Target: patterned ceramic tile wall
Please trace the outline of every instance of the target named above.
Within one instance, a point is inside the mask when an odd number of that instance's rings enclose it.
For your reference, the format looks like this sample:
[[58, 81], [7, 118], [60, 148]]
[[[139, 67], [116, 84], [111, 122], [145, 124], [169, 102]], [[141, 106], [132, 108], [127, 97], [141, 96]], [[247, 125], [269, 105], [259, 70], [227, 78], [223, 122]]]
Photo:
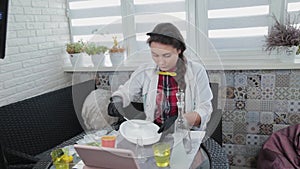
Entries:
[[[274, 132], [283, 128], [300, 122], [300, 70], [259, 70], [245, 71], [240, 70], [236, 71], [232, 70], [230, 71], [225, 71], [226, 85], [226, 98], [222, 114], [223, 118], [223, 146], [227, 153], [229, 158], [230, 164], [233, 168], [255, 168], [257, 156], [261, 146], [268, 137]], [[110, 87], [108, 74], [99, 74], [100, 80], [100, 87]], [[216, 72], [207, 71], [210, 75], [214, 75], [214, 81], [216, 78]]]
[[223, 145], [229, 157], [230, 165], [233, 167], [238, 167], [255, 168], [257, 156], [261, 146], [272, 133], [283, 128], [300, 122], [300, 71], [296, 70], [260, 70], [255, 71], [225, 71], [226, 80], [229, 79], [229, 83], [226, 83], [227, 93], [226, 103], [223, 112]]

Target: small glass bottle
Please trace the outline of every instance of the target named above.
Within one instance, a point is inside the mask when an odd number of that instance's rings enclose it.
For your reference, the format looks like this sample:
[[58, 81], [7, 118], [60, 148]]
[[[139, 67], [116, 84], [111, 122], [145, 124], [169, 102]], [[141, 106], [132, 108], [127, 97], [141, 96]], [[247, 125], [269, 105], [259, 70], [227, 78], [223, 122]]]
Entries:
[[183, 117], [184, 107], [184, 92], [181, 90], [176, 93], [177, 101], [178, 113], [178, 117], [175, 122], [175, 130], [173, 135], [174, 139], [174, 143], [172, 152], [170, 160], [170, 167], [173, 169], [178, 169], [189, 168], [188, 158], [187, 153], [186, 144], [185, 146], [186, 141], [184, 141], [189, 129], [187, 127], [186, 129], [185, 120]]
[[180, 133], [180, 135], [182, 138], [183, 143], [186, 151], [188, 154], [192, 149], [192, 141], [190, 135], [190, 130], [187, 122], [184, 118], [183, 116], [185, 108], [184, 106], [185, 106], [184, 98], [185, 94], [184, 94], [183, 90], [181, 90], [176, 93], [177, 101], [178, 113], [178, 117], [176, 121], [175, 132]]
[[144, 163], [147, 159], [145, 155], [145, 150], [143, 140], [144, 139], [140, 136], [138, 136], [136, 142], [136, 148], [135, 152], [136, 150], [137, 162], [140, 163]]

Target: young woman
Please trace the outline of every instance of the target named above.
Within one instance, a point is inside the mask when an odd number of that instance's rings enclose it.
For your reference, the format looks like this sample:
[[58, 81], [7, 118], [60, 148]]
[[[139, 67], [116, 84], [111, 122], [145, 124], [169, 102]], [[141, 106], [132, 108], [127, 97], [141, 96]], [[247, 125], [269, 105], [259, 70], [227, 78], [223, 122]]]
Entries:
[[172, 23], [161, 23], [156, 25], [152, 32], [146, 34], [150, 36], [147, 42], [150, 47], [153, 60], [155, 64], [149, 64], [143, 65], [133, 72], [130, 79], [116, 91], [112, 95], [111, 102], [108, 107], [108, 114], [112, 116], [119, 116], [122, 112], [122, 108], [128, 106], [134, 98], [140, 96], [143, 98], [144, 110], [147, 120], [155, 122], [160, 128], [159, 133], [167, 129], [173, 124], [177, 117], [178, 111], [176, 93], [181, 90], [184, 92], [185, 112], [184, 117], [188, 124], [195, 127], [199, 130], [205, 130], [206, 125], [210, 118], [212, 110], [211, 100], [213, 96], [209, 84], [208, 77], [204, 68], [200, 63], [189, 61], [183, 54], [186, 48], [183, 37], [178, 29]]

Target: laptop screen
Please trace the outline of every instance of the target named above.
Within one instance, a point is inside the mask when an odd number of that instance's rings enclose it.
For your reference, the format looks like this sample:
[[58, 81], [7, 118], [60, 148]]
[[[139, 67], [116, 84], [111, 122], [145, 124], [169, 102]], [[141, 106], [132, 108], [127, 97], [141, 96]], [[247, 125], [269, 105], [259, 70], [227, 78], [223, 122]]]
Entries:
[[81, 145], [75, 144], [74, 147], [79, 156], [84, 163], [85, 165], [84, 169], [118, 169], [122, 168], [139, 169], [139, 167], [135, 160], [133, 152], [131, 150], [125, 149], [114, 148], [100, 147], [84, 145]]

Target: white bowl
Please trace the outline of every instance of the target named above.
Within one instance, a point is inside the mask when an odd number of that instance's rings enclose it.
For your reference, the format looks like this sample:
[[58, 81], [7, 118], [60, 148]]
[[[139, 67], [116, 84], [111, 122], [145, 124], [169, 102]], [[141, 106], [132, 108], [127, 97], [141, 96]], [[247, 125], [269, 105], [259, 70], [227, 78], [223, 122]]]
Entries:
[[123, 122], [120, 127], [120, 132], [123, 137], [130, 142], [136, 144], [137, 140], [137, 138], [142, 138], [143, 140], [143, 144], [146, 145], [150, 145], [155, 143], [158, 142], [161, 136], [161, 132], [159, 135], [157, 132], [159, 129], [159, 127], [155, 124], [151, 122], [143, 120], [129, 120], [124, 122]]

